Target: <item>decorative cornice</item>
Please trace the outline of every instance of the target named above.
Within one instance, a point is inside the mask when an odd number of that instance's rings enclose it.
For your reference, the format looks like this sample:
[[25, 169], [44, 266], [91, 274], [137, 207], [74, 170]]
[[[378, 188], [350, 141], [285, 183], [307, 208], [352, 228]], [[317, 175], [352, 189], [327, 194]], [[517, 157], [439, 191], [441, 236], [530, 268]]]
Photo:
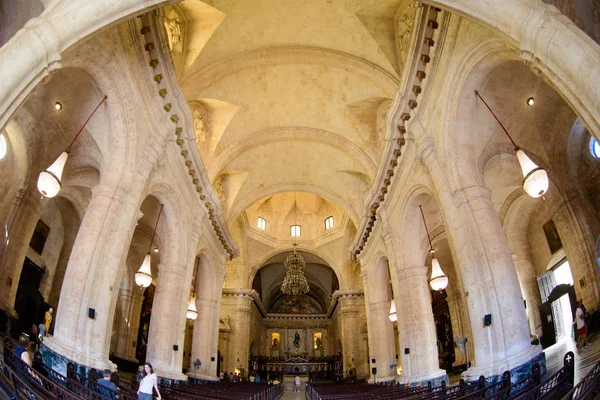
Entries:
[[252, 301], [255, 305], [261, 314], [263, 318], [266, 316], [266, 311], [261, 301], [260, 296], [256, 290], [252, 289], [222, 289], [222, 297], [232, 297], [245, 298]]
[[163, 109], [173, 126], [174, 140], [181, 149], [182, 162], [188, 171], [189, 178], [197, 193], [199, 201], [207, 209], [210, 221], [213, 227], [214, 235], [220, 242], [224, 250], [231, 259], [239, 255], [239, 251], [222, 216], [222, 211], [220, 203], [210, 183], [195, 141], [190, 139], [194, 134], [190, 109], [180, 89], [168, 44], [168, 38], [163, 25], [159, 22], [157, 12], [153, 11], [144, 15], [140, 18], [142, 27], [140, 31], [144, 45], [144, 50], [149, 54], [149, 68], [152, 72], [154, 81], [157, 86], [156, 94], [162, 98]]
[[440, 10], [429, 6], [425, 6], [417, 9], [411, 35], [411, 46], [414, 50], [409, 56], [404, 68], [400, 88], [396, 95], [392, 106], [393, 114], [388, 116], [387, 140], [379, 170], [371, 191], [371, 195], [366, 204], [361, 224], [358, 229], [356, 237], [349, 251], [349, 257], [354, 260], [364, 249], [368, 242], [375, 225], [378, 210], [385, 200], [403, 149], [406, 142], [406, 124], [415, 113], [418, 106], [417, 100], [423, 89], [423, 83], [428, 71], [428, 65], [431, 61], [431, 49], [435, 44], [434, 35], [439, 26], [438, 17]]

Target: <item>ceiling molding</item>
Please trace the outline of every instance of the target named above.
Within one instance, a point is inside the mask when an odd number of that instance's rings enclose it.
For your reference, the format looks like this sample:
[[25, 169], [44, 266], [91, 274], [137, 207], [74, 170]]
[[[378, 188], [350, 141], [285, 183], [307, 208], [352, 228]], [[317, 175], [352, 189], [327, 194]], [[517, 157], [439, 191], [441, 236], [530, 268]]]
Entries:
[[384, 88], [396, 89], [399, 83], [398, 78], [378, 65], [348, 53], [316, 47], [294, 46], [283, 46], [259, 49], [222, 59], [185, 78], [181, 85], [185, 93], [186, 98], [192, 99], [197, 97], [201, 97], [200, 92], [204, 89], [223, 79], [227, 76], [248, 69], [254, 69], [286, 64], [324, 65], [345, 70], [360, 75]]

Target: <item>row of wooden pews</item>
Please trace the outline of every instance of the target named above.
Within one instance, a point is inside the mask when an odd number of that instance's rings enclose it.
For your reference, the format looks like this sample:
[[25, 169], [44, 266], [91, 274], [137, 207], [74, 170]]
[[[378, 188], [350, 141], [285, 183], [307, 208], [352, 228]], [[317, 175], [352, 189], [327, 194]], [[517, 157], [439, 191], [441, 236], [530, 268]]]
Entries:
[[[41, 363], [33, 368], [24, 363], [14, 352], [13, 344], [10, 338], [5, 338], [3, 347], [4, 357], [0, 364], [0, 384], [4, 390], [19, 399], [36, 400], [56, 399], [67, 400], [85, 399], [90, 400], [137, 400], [137, 385], [131, 387], [119, 386], [119, 391], [113, 391], [99, 385], [97, 381], [98, 376], [93, 372], [93, 379], [76, 373], [72, 365], [67, 366], [67, 376], [62, 375]], [[278, 400], [282, 393], [282, 384], [270, 385], [260, 383], [200, 384], [186, 382], [175, 384], [164, 384], [158, 385], [163, 399], [169, 400]]]
[[163, 399], [174, 400], [184, 400], [186, 399], [195, 400], [276, 400], [282, 395], [282, 384], [272, 385], [267, 385], [267, 383], [225, 383], [205, 384], [182, 383], [171, 385], [161, 385], [160, 389]]
[[[409, 387], [402, 385], [383, 386], [385, 385], [317, 383], [306, 385], [306, 400], [350, 400], [357, 399], [399, 400], [455, 400], [478, 399], [495, 399], [499, 400], [512, 399], [526, 400], [531, 399], [559, 399], [570, 393], [592, 393], [600, 387], [600, 363], [589, 373], [590, 378], [584, 379], [586, 389], [574, 390], [574, 355], [569, 351], [564, 358], [564, 366], [558, 372], [544, 380], [541, 379], [540, 366], [536, 364], [529, 375], [517, 382], [511, 382], [511, 376], [509, 372], [504, 373], [501, 380], [495, 383], [489, 384], [483, 376], [477, 381], [468, 383], [462, 380], [459, 385], [447, 386], [444, 381], [441, 386]], [[580, 398], [588, 398], [587, 395]]]

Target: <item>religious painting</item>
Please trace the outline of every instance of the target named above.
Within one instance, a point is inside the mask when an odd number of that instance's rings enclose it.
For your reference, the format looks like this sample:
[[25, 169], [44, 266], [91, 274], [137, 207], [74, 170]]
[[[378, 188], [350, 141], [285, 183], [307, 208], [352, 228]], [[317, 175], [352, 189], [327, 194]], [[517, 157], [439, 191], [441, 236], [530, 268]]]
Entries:
[[563, 247], [562, 242], [555, 225], [553, 220], [549, 220], [546, 224], [543, 225], [543, 229], [550, 249], [551, 254], [553, 254], [559, 250]]
[[319, 314], [323, 313], [322, 307], [317, 301], [317, 300], [309, 296], [303, 295], [293, 296], [295, 295], [286, 295], [275, 301], [270, 311], [271, 313], [286, 314]]
[[280, 338], [280, 333], [272, 333], [271, 336], [271, 345], [272, 349], [277, 349], [279, 348]]
[[30, 246], [37, 254], [41, 255], [49, 235], [50, 228], [43, 220], [39, 219], [37, 223], [33, 234], [30, 241]]
[[315, 332], [313, 336], [313, 345], [315, 350], [318, 350], [322, 348], [322, 333], [320, 332]]

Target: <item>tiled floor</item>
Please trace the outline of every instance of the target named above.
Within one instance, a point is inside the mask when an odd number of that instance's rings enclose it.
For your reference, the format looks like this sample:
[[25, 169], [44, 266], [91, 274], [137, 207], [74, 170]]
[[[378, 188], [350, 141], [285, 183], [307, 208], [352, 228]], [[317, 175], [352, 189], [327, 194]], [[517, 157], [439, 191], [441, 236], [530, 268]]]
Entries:
[[304, 391], [300, 391], [302, 392], [285, 392], [281, 398], [281, 400], [296, 400], [305, 399], [305, 395]]

